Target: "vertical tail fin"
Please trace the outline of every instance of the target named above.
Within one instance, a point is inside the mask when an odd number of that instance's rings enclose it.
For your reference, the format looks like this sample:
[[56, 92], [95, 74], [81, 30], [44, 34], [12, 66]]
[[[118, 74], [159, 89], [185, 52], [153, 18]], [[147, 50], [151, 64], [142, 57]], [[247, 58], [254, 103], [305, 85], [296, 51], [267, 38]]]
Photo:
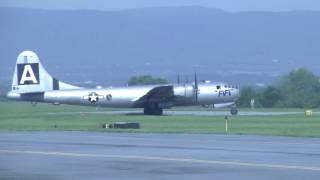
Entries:
[[34, 52], [30, 51], [24, 51], [18, 55], [15, 69], [12, 82], [12, 93], [26, 93], [41, 92], [55, 90], [78, 89], [79, 87], [64, 83], [54, 78], [45, 70], [40, 61], [38, 57]]

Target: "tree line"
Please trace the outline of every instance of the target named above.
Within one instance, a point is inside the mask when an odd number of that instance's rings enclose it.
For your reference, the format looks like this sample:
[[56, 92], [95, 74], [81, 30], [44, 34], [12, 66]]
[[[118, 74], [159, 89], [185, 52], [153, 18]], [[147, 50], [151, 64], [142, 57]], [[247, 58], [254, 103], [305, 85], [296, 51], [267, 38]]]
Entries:
[[311, 72], [305, 69], [301, 68], [301, 69], [294, 70], [289, 73], [281, 78], [273, 84], [261, 89], [256, 89], [252, 87], [245, 87], [241, 88], [240, 97], [237, 102], [238, 107], [251, 107], [250, 103], [251, 99], [254, 99], [255, 107], [264, 107], [268, 108], [277, 107], [300, 108], [313, 108], [320, 107], [320, 85], [319, 78]]
[[144, 85], [161, 84], [168, 84], [168, 81], [166, 79], [153, 77], [149, 75], [143, 75], [141, 76], [135, 76], [131, 77], [128, 81], [128, 86], [139, 85]]

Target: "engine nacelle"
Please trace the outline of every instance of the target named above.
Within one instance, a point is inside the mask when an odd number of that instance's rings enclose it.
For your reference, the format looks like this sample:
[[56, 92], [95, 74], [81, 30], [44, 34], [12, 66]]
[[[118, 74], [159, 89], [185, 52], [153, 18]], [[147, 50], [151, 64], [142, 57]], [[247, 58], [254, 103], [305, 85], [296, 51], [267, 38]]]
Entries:
[[233, 102], [229, 102], [231, 103], [223, 103], [217, 104], [213, 104], [213, 106], [215, 109], [224, 108], [232, 107], [235, 103]]

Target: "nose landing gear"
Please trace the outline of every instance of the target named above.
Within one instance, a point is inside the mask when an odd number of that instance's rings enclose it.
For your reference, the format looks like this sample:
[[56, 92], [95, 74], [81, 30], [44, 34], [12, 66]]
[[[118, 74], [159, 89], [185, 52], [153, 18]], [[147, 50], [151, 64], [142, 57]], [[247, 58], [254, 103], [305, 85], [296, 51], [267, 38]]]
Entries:
[[230, 115], [237, 115], [238, 114], [238, 110], [237, 107], [231, 107], [230, 113], [232, 114]]

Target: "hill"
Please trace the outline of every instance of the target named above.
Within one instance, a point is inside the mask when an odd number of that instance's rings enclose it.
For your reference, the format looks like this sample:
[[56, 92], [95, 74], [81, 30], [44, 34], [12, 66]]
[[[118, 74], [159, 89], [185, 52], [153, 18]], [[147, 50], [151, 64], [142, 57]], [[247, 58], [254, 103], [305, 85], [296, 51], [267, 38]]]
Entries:
[[191, 81], [193, 72], [197, 71], [202, 79], [210, 79], [214, 81], [225, 81], [238, 82], [242, 84], [269, 83], [282, 74], [299, 67], [305, 67], [319, 75], [320, 69], [319, 62], [320, 56], [320, 12], [310, 11], [276, 12], [243, 12], [233, 13], [220, 10], [192, 6], [190, 7], [170, 7], [138, 9], [119, 11], [67, 10], [50, 10], [11, 8], [0, 8], [0, 49], [1, 53], [0, 68], [0, 83], [11, 81], [14, 63], [19, 52], [25, 50], [33, 50], [37, 52], [48, 71], [60, 79], [78, 84], [93, 82], [104, 85], [122, 85], [133, 75], [149, 74], [174, 81], [177, 74], [188, 75]]

